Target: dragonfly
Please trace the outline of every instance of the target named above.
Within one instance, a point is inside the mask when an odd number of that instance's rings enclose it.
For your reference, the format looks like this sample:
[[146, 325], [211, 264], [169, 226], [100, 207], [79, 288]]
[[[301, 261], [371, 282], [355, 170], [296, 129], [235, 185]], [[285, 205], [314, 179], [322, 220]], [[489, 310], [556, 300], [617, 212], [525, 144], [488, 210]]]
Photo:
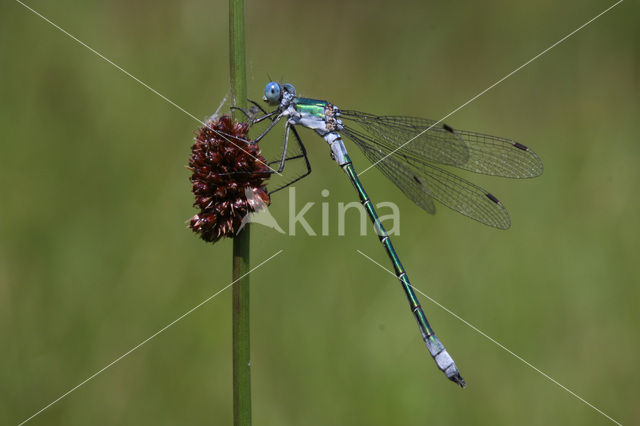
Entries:
[[[248, 100], [264, 114], [261, 116], [236, 107], [249, 118], [252, 125], [267, 119], [272, 123], [251, 142], [256, 144], [281, 121], [285, 122], [284, 143], [280, 159], [270, 163], [280, 163], [277, 172], [281, 174], [288, 160], [304, 159], [306, 172], [271, 193], [293, 184], [311, 173], [310, 163], [296, 126], [301, 126], [314, 130], [329, 146], [332, 158], [344, 171], [355, 189], [392, 264], [395, 274], [401, 285], [428, 351], [439, 369], [452, 381], [464, 388], [466, 384], [455, 363], [431, 326], [413, 289], [406, 271], [362, 183], [345, 146], [343, 137], [358, 146], [367, 158], [413, 202], [429, 213], [435, 213], [435, 201], [484, 224], [501, 229], [510, 228], [510, 217], [505, 207], [494, 195], [449, 171], [448, 166], [477, 173], [512, 178], [532, 178], [542, 174], [543, 165], [537, 154], [525, 145], [512, 140], [479, 133], [457, 130], [446, 124], [426, 119], [401, 116], [383, 116], [351, 110], [343, 110], [328, 101], [299, 97], [293, 84], [271, 81], [266, 85], [263, 100], [275, 110], [268, 112], [255, 101]], [[301, 153], [288, 156], [289, 140], [292, 133]]]

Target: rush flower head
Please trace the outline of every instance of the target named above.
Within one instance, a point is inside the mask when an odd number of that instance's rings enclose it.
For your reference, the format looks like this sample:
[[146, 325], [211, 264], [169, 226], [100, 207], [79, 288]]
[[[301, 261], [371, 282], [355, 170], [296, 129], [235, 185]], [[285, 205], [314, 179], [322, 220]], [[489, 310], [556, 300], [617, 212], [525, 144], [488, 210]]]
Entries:
[[238, 122], [226, 114], [219, 118], [210, 120], [196, 132], [195, 142], [192, 146], [192, 154], [189, 160], [189, 169], [191, 173], [192, 191], [195, 196], [194, 206], [201, 211], [191, 218], [189, 227], [205, 241], [215, 242], [224, 237], [234, 237], [241, 226], [243, 218], [252, 212], [256, 211], [257, 205], [271, 203], [264, 182], [269, 176], [270, 169], [261, 155], [258, 146], [247, 142], [249, 125], [243, 122]]

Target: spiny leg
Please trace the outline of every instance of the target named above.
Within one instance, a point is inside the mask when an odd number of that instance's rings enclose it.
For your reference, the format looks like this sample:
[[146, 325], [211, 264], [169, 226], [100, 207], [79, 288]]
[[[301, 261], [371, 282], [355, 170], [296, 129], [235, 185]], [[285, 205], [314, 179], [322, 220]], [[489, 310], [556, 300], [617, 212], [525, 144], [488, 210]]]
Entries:
[[[281, 160], [275, 160], [268, 163], [268, 166], [279, 162], [280, 164], [278, 174], [282, 172], [286, 161], [295, 159], [304, 158], [306, 169], [307, 169], [305, 173], [288, 183], [268, 193], [269, 195], [281, 190], [295, 183], [309, 175], [312, 170], [305, 146], [303, 144], [295, 126], [287, 123], [287, 129], [285, 137], [285, 145]], [[251, 143], [256, 143], [266, 135], [280, 119], [282, 116], [273, 117], [278, 111], [278, 110], [268, 113], [260, 104], [250, 99], [246, 100], [259, 109], [264, 115], [255, 120], [253, 120], [251, 115], [243, 109], [235, 107], [231, 109], [237, 109], [250, 119], [251, 125], [268, 118], [272, 121], [272, 124], [259, 136]], [[291, 157], [286, 157], [286, 154], [288, 142], [289, 130], [293, 132], [297, 143], [302, 153]], [[274, 170], [263, 172], [266, 174], [272, 174], [276, 173]], [[243, 173], [241, 172], [234, 172], [229, 174]]]
[[229, 108], [232, 110], [237, 110], [243, 113], [249, 120], [251, 125], [255, 124], [262, 121], [267, 118], [271, 118], [272, 122], [276, 119], [272, 117], [280, 111], [276, 110], [270, 113], [268, 113], [261, 108], [260, 108], [264, 113], [264, 115], [260, 117], [254, 119], [252, 114], [251, 114], [245, 110], [239, 107], [233, 107]]
[[[295, 180], [290, 183], [292, 183], [311, 174], [311, 167], [307, 155], [306, 149], [303, 144], [297, 131], [293, 125], [287, 123], [286, 127], [284, 147], [283, 148], [281, 159], [268, 162], [267, 165], [279, 164], [279, 168], [277, 172], [273, 170], [259, 172], [262, 174], [268, 174], [281, 173], [284, 169], [286, 161], [304, 158], [307, 171]], [[289, 130], [293, 131], [294, 135], [302, 153], [300, 154], [287, 157], [286, 155], [288, 147]], [[229, 173], [219, 174], [221, 175], [226, 175], [241, 174], [246, 172], [233, 172]]]
[[[280, 114], [279, 114], [272, 122], [268, 127], [268, 128], [264, 130], [261, 134], [252, 141], [252, 143], [256, 144], [257, 143], [277, 124], [282, 117], [284, 115]], [[277, 112], [276, 110], [274, 113]]]
[[285, 127], [285, 134], [284, 145], [281, 159], [279, 168], [278, 169], [278, 173], [280, 173], [284, 170], [286, 156], [288, 145], [289, 136], [291, 125], [288, 121]]
[[[293, 160], [302, 158], [305, 157], [301, 154], [297, 154], [299, 155], [290, 156], [286, 157], [285, 161]], [[267, 163], [268, 165], [279, 164], [281, 160], [272, 160], [274, 161], [270, 161]]]
[[[281, 111], [277, 109], [269, 113], [262, 108], [258, 103], [250, 99], [246, 100], [251, 103], [257, 107], [264, 115], [253, 120], [251, 113], [250, 115], [246, 110], [238, 107], [231, 107], [232, 110], [237, 110], [243, 113], [249, 120], [251, 126], [264, 120], [265, 119], [269, 118], [272, 122], [266, 130], [261, 133], [258, 137], [250, 143], [256, 143], [260, 141], [275, 125], [283, 116], [281, 113], [275, 117], [273, 117]], [[285, 146], [285, 152], [286, 150], [286, 144]]]
[[307, 176], [311, 173], [311, 168], [306, 149], [294, 125], [291, 125], [290, 128], [294, 135], [302, 153], [302, 154], [290, 158], [293, 159], [302, 157], [304, 158], [307, 171], [303, 174], [290, 182], [274, 190], [269, 192], [268, 195], [270, 195], [287, 187], [299, 181]]
[[247, 101], [254, 105], [256, 107], [264, 114], [268, 114], [266, 110], [258, 103], [257, 102], [250, 99], [247, 99]]
[[[272, 191], [268, 192], [268, 196], [287, 187], [299, 181], [309, 175], [312, 171], [310, 163], [305, 146], [302, 142], [297, 130], [294, 125], [290, 125], [290, 129], [293, 133], [295, 137], [302, 154], [300, 154], [285, 158], [285, 162], [291, 160], [303, 158], [307, 169], [305, 173], [280, 187], [279, 187]], [[237, 172], [233, 172], [221, 174], [219, 175], [228, 175], [228, 176], [240, 174], [245, 174], [250, 172], [243, 172], [239, 171]], [[276, 172], [272, 170], [269, 170], [259, 173], [267, 175], [275, 174]], [[269, 165], [281, 162], [283, 160], [275, 160], [268, 163]]]
[[[272, 112], [273, 113], [268, 113], [260, 104], [255, 101], [251, 99], [247, 98], [247, 101], [252, 104], [263, 113], [263, 116], [258, 118], [257, 120], [261, 121], [263, 119], [269, 116], [272, 121], [274, 120], [273, 115], [277, 110]], [[231, 107], [232, 111], [234, 109], [238, 110], [244, 114], [253, 124], [253, 114], [248, 113], [247, 111], [241, 108], [237, 107]]]
[[311, 173], [311, 167], [304, 144], [303, 144], [299, 135], [296, 128], [295, 128], [292, 124], [291, 129], [293, 132], [300, 149], [304, 158], [306, 167], [307, 169], [306, 173], [300, 176], [297, 180], [299, 180], [307, 176]]

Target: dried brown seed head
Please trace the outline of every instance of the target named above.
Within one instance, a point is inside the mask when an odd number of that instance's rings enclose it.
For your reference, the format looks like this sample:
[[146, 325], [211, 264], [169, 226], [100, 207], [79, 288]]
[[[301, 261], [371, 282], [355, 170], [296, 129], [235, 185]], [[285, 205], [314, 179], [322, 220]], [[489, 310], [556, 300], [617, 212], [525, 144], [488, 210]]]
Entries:
[[[217, 119], [211, 120], [198, 130], [192, 149], [192, 154], [189, 160], [189, 168], [191, 172], [192, 191], [195, 196], [194, 206], [201, 210], [190, 221], [190, 228], [206, 241], [215, 242], [224, 237], [234, 237], [240, 227], [243, 217], [257, 209], [255, 201], [259, 200], [269, 205], [270, 201], [264, 182], [268, 179], [270, 170], [257, 145], [248, 141], [249, 124], [233, 120], [229, 115], [224, 115]], [[246, 194], [247, 190], [253, 194], [249, 201]]]

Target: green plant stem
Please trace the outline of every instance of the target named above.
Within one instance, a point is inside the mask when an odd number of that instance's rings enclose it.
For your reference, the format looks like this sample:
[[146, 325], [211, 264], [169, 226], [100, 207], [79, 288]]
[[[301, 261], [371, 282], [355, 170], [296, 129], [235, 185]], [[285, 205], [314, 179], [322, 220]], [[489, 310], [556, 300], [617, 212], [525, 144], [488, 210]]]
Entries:
[[[249, 309], [250, 296], [249, 276], [247, 275], [232, 286], [232, 313], [233, 365], [233, 392], [234, 426], [246, 426], [251, 424], [251, 387], [250, 364], [250, 329], [249, 324], [250, 320]], [[247, 272], [249, 268], [250, 227], [248, 223], [233, 241], [233, 279], [235, 280]]]
[[[250, 367], [250, 331], [249, 298], [250, 283], [248, 274], [234, 284], [232, 288], [232, 318], [233, 362], [233, 402], [234, 426], [246, 426], [251, 424], [251, 390]], [[244, 22], [244, 7], [243, 0], [229, 0], [230, 77], [232, 105], [246, 109], [246, 74], [245, 51]], [[248, 223], [233, 240], [233, 277], [234, 281], [248, 272], [250, 263], [250, 226]]]

